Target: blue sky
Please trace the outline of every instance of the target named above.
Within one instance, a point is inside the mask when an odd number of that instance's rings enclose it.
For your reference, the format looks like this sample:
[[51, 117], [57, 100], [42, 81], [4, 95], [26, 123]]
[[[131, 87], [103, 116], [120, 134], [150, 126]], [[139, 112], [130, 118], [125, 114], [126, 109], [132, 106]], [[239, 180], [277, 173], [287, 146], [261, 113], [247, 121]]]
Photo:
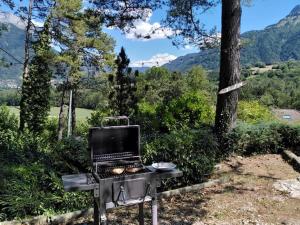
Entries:
[[[172, 45], [172, 42], [164, 36], [162, 32], [155, 34], [156, 39], [152, 40], [139, 40], [134, 37], [133, 32], [126, 35], [122, 34], [118, 29], [105, 29], [105, 32], [109, 33], [116, 41], [115, 51], [117, 54], [120, 50], [121, 46], [124, 46], [131, 61], [131, 66], [151, 66], [159, 64], [160, 65], [176, 58], [176, 57], [184, 55], [189, 53], [198, 52], [198, 49], [188, 46], [179, 48]], [[272, 24], [276, 23], [287, 15], [296, 5], [300, 4], [300, 0], [252, 0], [251, 6], [243, 6], [242, 20], [241, 27], [242, 32], [253, 30], [260, 30]], [[219, 32], [221, 29], [221, 5], [218, 6], [209, 10], [201, 17], [201, 21], [209, 28], [216, 26]], [[160, 21], [163, 17], [165, 13], [164, 11], [160, 10], [161, 11], [153, 12], [146, 22], [140, 21], [136, 23], [137, 26], [136, 33], [142, 33], [149, 30], [152, 27], [160, 27]], [[27, 5], [29, 0], [23, 0], [21, 4]], [[165, 30], [166, 33], [171, 32], [170, 30]], [[5, 7], [1, 9], [7, 10]]]
[[[106, 30], [116, 41], [116, 45], [115, 49], [116, 53], [120, 50], [121, 46], [124, 46], [133, 66], [140, 66], [150, 64], [154, 61], [164, 62], [164, 60], [173, 59], [179, 56], [198, 51], [196, 48], [178, 48], [172, 45], [171, 40], [164, 38], [146, 41], [134, 39], [131, 35], [123, 35], [119, 30]], [[284, 17], [298, 4], [300, 4], [300, 0], [252, 0], [251, 6], [243, 6], [243, 9], [241, 27], [242, 32], [253, 30], [259, 30], [277, 22]], [[220, 5], [208, 11], [202, 18], [203, 23], [209, 28], [216, 26], [218, 30], [221, 30], [221, 7]], [[149, 24], [142, 23], [138, 25], [142, 28], [154, 23], [158, 23], [165, 12], [159, 11], [161, 12], [154, 12], [147, 22]]]

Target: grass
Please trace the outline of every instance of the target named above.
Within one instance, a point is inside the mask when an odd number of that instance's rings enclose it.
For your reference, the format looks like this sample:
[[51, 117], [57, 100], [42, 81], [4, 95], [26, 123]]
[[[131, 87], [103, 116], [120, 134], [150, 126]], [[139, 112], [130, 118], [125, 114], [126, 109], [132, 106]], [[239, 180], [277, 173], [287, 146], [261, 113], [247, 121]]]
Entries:
[[[86, 109], [82, 108], [76, 108], [76, 119], [79, 121], [84, 121], [90, 116], [93, 111], [93, 110]], [[58, 118], [59, 113], [60, 109], [59, 107], [51, 107], [50, 113], [49, 117], [54, 118]], [[18, 116], [19, 114], [19, 107], [12, 106], [8, 106], [8, 109], [9, 107], [11, 113], [13, 113]], [[68, 108], [66, 106], [65, 108], [65, 114], [69, 113], [68, 112]]]

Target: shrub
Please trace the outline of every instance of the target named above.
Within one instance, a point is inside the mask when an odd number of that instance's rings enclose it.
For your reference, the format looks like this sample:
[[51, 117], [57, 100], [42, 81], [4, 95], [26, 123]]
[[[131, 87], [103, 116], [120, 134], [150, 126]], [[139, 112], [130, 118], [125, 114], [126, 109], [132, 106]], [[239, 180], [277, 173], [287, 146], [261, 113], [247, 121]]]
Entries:
[[56, 142], [58, 137], [57, 135], [58, 127], [58, 119], [56, 118], [48, 118], [45, 124], [45, 128], [42, 135], [50, 144]]
[[88, 205], [89, 199], [86, 193], [65, 193], [61, 184], [60, 177], [57, 173], [50, 168], [46, 168], [43, 164], [35, 162], [35, 163], [20, 165], [10, 165], [3, 168], [5, 176], [1, 179], [2, 183], [0, 192], [1, 196], [0, 204], [1, 216], [0, 220], [7, 220], [45, 214], [53, 214], [53, 212], [63, 212], [74, 209], [79, 209]]
[[16, 116], [14, 114], [10, 113], [9, 109], [5, 106], [0, 106], [0, 131], [8, 130], [17, 131], [18, 127], [18, 120]]
[[273, 120], [274, 118], [270, 110], [266, 107], [260, 104], [258, 101], [254, 100], [252, 101], [240, 101], [238, 104], [238, 119], [248, 123], [250, 123], [252, 124], [260, 122], [265, 121], [265, 122]]
[[138, 110], [137, 114], [136, 123], [140, 125], [142, 130], [143, 135], [144, 134], [148, 134], [153, 133], [157, 131], [159, 127], [159, 122], [156, 118], [156, 111], [158, 106], [155, 104], [151, 104], [147, 102], [143, 101], [138, 104]]
[[266, 64], [262, 62], [258, 62], [253, 66], [260, 68], [265, 68], [266, 66]]
[[[201, 182], [211, 173], [215, 164], [215, 157], [218, 145], [210, 129], [206, 129], [194, 131], [189, 129], [177, 130], [173, 131], [168, 134], [164, 134], [150, 141], [146, 141], [143, 145], [143, 158], [146, 164], [150, 164], [154, 162], [165, 161], [170, 161], [175, 163], [183, 172], [184, 176], [178, 179], [176, 185], [183, 185]], [[169, 182], [168, 185], [172, 185]]]
[[275, 153], [279, 153], [283, 150], [287, 148], [293, 148], [300, 145], [300, 127], [295, 127], [283, 124], [275, 123], [260, 123], [255, 125], [251, 124], [240, 123], [227, 137], [226, 143], [225, 152], [229, 153], [234, 152], [238, 154], [247, 155], [258, 154]]
[[89, 165], [90, 165], [90, 161], [87, 149], [87, 138], [80, 138], [70, 137], [61, 140], [54, 146], [52, 151], [56, 160], [55, 161], [55, 166], [60, 169], [58, 170], [62, 173], [70, 173], [87, 172]]
[[184, 127], [188, 127], [194, 129], [200, 128], [203, 125], [207, 125], [212, 124], [214, 117], [214, 113], [209, 103], [209, 99], [204, 92], [189, 92], [184, 94], [180, 97], [171, 101], [167, 104], [163, 104], [158, 108], [157, 113], [157, 117], [160, 122], [161, 130], [166, 131], [164, 130], [170, 131], [176, 129], [180, 129]]
[[88, 124], [93, 127], [97, 127], [101, 126], [104, 121], [103, 120], [104, 117], [110, 116], [112, 115], [111, 111], [95, 110], [97, 111], [95, 111], [91, 113], [91, 117], [87, 119]]

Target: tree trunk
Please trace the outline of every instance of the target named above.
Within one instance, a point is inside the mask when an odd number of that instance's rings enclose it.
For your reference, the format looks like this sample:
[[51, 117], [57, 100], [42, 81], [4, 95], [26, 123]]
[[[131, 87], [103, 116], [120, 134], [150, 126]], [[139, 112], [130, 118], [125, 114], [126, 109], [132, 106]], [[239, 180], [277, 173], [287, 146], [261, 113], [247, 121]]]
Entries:
[[22, 91], [20, 103], [20, 121], [19, 130], [22, 131], [24, 130], [26, 118], [28, 117], [28, 109], [27, 102], [26, 102], [30, 93], [29, 88], [29, 64], [30, 56], [29, 58], [30, 42], [30, 37], [31, 21], [33, 4], [33, 0], [29, 0], [28, 12], [27, 23], [25, 33], [25, 38], [24, 59], [23, 67], [22, 86]]
[[[240, 0], [222, 0], [222, 26], [221, 49], [220, 75], [219, 84], [219, 91], [222, 89], [240, 82], [240, 32], [241, 10]], [[224, 94], [218, 94], [217, 101], [216, 111], [215, 126], [215, 130], [218, 137], [221, 138], [227, 133], [235, 126], [237, 116], [237, 112], [238, 96], [239, 92], [238, 89]]]
[[73, 90], [72, 101], [72, 108], [71, 106], [72, 114], [72, 127], [71, 132], [72, 130], [72, 135], [73, 135], [76, 128], [76, 101], [77, 93], [76, 89]]
[[64, 124], [65, 120], [64, 122], [64, 105], [65, 91], [66, 93], [65, 87], [63, 87], [61, 99], [60, 105], [60, 109], [58, 125], [58, 140], [61, 140], [63, 136]]

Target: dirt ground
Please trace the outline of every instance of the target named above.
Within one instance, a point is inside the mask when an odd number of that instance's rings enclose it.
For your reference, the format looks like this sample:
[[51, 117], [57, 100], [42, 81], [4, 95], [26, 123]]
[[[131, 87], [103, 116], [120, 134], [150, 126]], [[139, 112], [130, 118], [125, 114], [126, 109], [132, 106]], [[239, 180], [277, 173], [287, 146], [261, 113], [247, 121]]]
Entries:
[[[159, 219], [160, 225], [240, 225], [244, 224], [269, 225], [275, 224], [300, 225], [300, 199], [294, 199], [289, 197], [287, 193], [276, 191], [273, 187], [274, 182], [278, 180], [298, 178], [300, 174], [294, 171], [292, 167], [284, 161], [280, 155], [262, 155], [245, 158], [239, 157], [233, 157], [218, 165], [217, 169], [212, 178], [225, 178], [226, 182], [223, 184], [201, 190], [167, 198], [161, 199], [159, 203]], [[138, 224], [137, 217], [137, 206], [108, 210], [109, 224], [127, 225], [132, 224]], [[151, 224], [150, 219], [151, 215], [149, 206], [146, 206], [145, 213], [146, 217], [145, 224]]]

